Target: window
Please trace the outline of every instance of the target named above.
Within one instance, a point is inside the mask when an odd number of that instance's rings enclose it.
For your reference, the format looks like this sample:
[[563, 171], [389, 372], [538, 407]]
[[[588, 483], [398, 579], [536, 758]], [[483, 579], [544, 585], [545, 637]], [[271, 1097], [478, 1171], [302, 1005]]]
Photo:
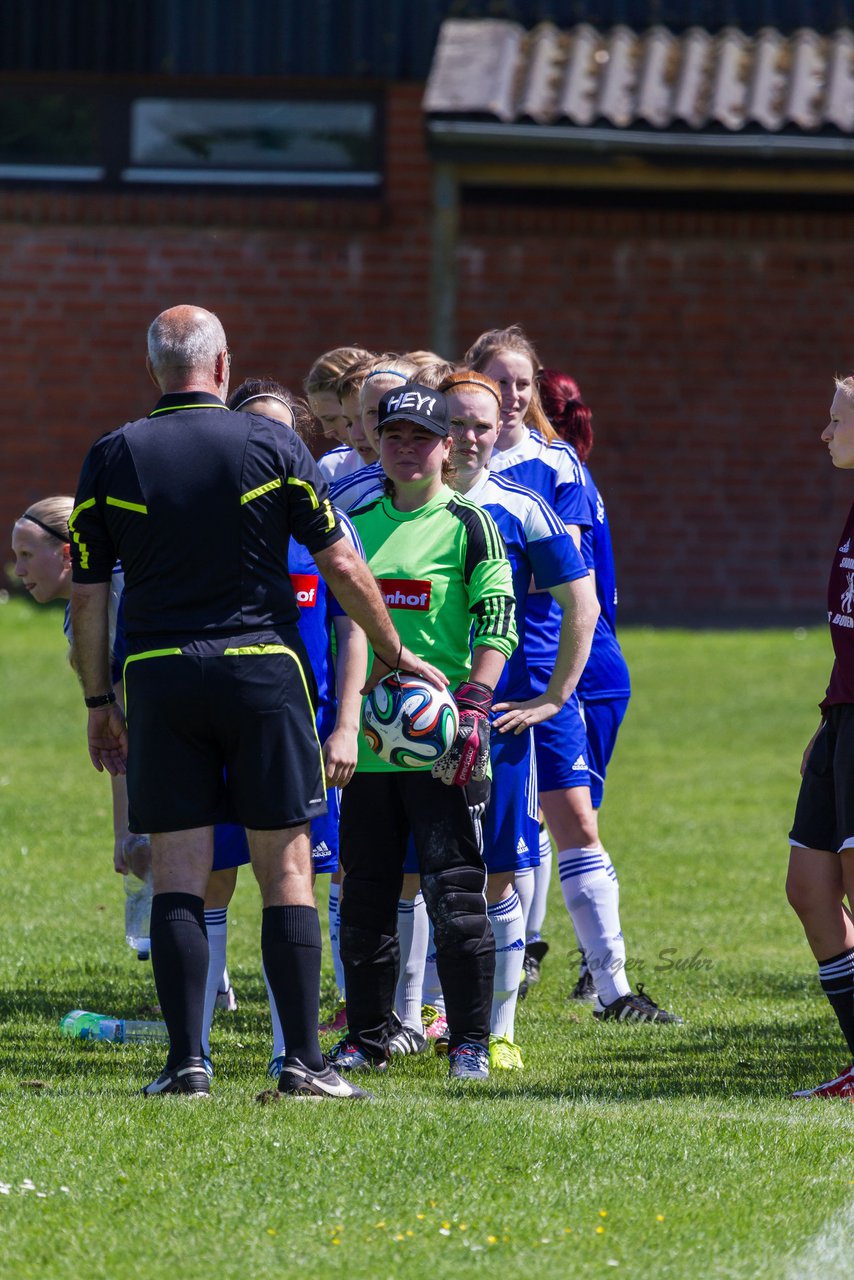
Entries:
[[274, 97], [250, 96], [244, 84], [240, 95], [190, 93], [159, 96], [112, 87], [75, 85], [48, 91], [30, 84], [13, 87], [7, 83], [0, 90], [0, 181], [104, 184], [114, 188], [126, 185], [232, 187], [249, 189], [316, 188], [377, 191], [382, 183], [381, 105], [377, 96]]
[[19, 178], [76, 181], [100, 181], [105, 175], [100, 148], [100, 129], [96, 102], [58, 91], [41, 95], [13, 94], [0, 98], [0, 178]]
[[142, 98], [131, 103], [130, 165], [121, 176], [129, 182], [306, 185], [322, 184], [372, 187], [380, 184], [376, 137], [376, 107], [367, 101], [329, 101]]

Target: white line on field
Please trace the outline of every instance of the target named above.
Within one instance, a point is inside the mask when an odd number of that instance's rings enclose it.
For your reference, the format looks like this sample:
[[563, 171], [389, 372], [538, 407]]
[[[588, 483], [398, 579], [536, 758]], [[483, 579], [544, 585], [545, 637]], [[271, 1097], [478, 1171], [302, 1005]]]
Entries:
[[831, 1218], [820, 1233], [812, 1238], [786, 1269], [783, 1280], [849, 1280], [851, 1273], [851, 1249], [854, 1236], [854, 1202]]

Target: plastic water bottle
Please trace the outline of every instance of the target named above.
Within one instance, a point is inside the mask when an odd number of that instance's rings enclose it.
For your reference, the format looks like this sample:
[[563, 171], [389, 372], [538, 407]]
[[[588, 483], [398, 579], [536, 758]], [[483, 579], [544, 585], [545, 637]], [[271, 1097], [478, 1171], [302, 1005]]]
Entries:
[[140, 960], [148, 959], [150, 952], [150, 918], [153, 889], [149, 842], [147, 836], [131, 835], [125, 842], [124, 852], [126, 861], [131, 869], [123, 878], [125, 894], [125, 923], [126, 939], [129, 946], [136, 951]]
[[104, 1015], [83, 1010], [73, 1010], [60, 1020], [60, 1030], [63, 1035], [89, 1040], [100, 1040], [121, 1043], [148, 1041], [168, 1041], [168, 1034], [165, 1023], [157, 1021], [148, 1021], [110, 1018]]

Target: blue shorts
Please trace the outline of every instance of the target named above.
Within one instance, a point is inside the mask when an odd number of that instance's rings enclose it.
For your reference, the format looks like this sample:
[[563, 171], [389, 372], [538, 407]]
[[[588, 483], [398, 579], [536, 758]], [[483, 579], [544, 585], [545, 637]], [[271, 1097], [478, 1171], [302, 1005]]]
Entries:
[[332, 874], [338, 870], [339, 862], [339, 835], [340, 793], [339, 789], [330, 787], [327, 791], [327, 813], [311, 820], [310, 830], [312, 869], [315, 874]]
[[238, 867], [250, 863], [249, 848], [245, 828], [236, 824], [225, 823], [214, 826], [214, 854], [212, 870], [217, 871]]
[[[334, 873], [338, 868], [338, 829], [340, 806], [338, 789], [330, 788], [327, 793], [328, 813], [310, 821], [312, 868], [315, 874]], [[214, 829], [214, 857], [212, 870], [217, 871], [238, 867], [250, 863], [250, 854], [245, 828], [236, 824], [218, 824]]]
[[539, 865], [537, 768], [532, 733], [501, 735], [493, 729], [491, 739], [492, 789], [490, 803], [482, 820], [483, 854], [488, 873], [519, 871]]
[[549, 720], [534, 726], [534, 735], [539, 793], [591, 786], [591, 775], [589, 771], [586, 730], [577, 697], [574, 693], [558, 714]]
[[628, 706], [629, 696], [620, 698], [590, 701], [583, 703], [583, 712], [586, 729], [590, 777], [591, 801], [594, 810], [601, 806], [607, 768], [614, 750], [619, 730]]

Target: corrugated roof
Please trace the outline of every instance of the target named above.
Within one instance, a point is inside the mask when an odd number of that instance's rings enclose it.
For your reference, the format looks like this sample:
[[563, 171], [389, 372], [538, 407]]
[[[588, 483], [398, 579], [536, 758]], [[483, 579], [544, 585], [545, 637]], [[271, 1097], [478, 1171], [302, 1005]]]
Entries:
[[640, 32], [621, 24], [604, 31], [585, 23], [566, 30], [545, 22], [530, 32], [517, 23], [500, 20], [447, 20], [442, 25], [424, 99], [425, 112], [442, 117], [492, 118], [504, 124], [518, 123], [674, 131], [854, 133], [854, 31], [846, 26], [824, 36], [809, 28], [787, 35], [769, 26], [752, 35], [732, 26], [714, 34], [696, 27], [678, 35], [659, 25]]

